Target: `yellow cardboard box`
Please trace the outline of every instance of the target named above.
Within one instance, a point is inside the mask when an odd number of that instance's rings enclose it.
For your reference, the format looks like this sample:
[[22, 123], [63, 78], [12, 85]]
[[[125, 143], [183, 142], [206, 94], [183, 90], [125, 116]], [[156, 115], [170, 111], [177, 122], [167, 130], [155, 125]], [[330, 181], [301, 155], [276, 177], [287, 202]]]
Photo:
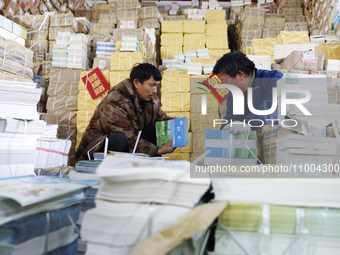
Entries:
[[215, 128], [214, 125], [214, 119], [220, 119], [220, 117], [218, 113], [212, 113], [205, 115], [200, 114], [202, 113], [192, 113], [190, 114], [191, 120], [191, 131], [193, 134], [200, 133], [204, 133], [204, 130], [207, 129], [220, 129], [220, 125], [215, 125]]
[[190, 75], [186, 74], [178, 75], [163, 74], [163, 77], [161, 83], [161, 92], [164, 93], [184, 92], [190, 92]]
[[99, 103], [104, 99], [107, 94], [107, 92], [104, 93], [104, 94], [93, 100], [91, 96], [87, 90], [80, 90], [78, 96], [78, 110], [81, 111], [94, 111]]
[[205, 33], [205, 21], [203, 20], [184, 20], [183, 23], [183, 33]]
[[206, 44], [205, 35], [203, 34], [184, 34], [184, 48], [188, 50], [184, 50], [184, 52], [189, 51], [193, 51], [197, 49], [204, 49]]
[[224, 49], [229, 48], [228, 36], [221, 36], [217, 35], [209, 36], [207, 34], [206, 39], [206, 44], [207, 48], [212, 49]]
[[164, 46], [171, 46], [175, 45], [179, 46], [183, 45], [183, 33], [162, 33], [161, 36], [161, 45]]
[[222, 21], [226, 20], [226, 11], [224, 10], [206, 10], [205, 19], [207, 21]]
[[330, 59], [340, 59], [340, 43], [320, 43], [316, 48], [315, 50], [318, 52], [324, 52], [325, 54], [325, 60]]
[[216, 64], [217, 59], [215, 58], [192, 58], [191, 61], [193, 63], [202, 63], [204, 65], [209, 65]]
[[174, 58], [174, 54], [183, 54], [183, 50], [182, 46], [175, 46], [169, 47], [161, 46], [160, 53], [161, 51], [161, 58], [164, 59], [172, 59]]
[[111, 55], [111, 71], [120, 71], [131, 70], [131, 69], [134, 65], [138, 63], [142, 63], [142, 57], [140, 52], [112, 52]]
[[183, 33], [183, 22], [182, 20], [179, 20], [175, 21], [163, 21], [161, 24], [162, 29], [162, 33]]
[[130, 71], [111, 71], [110, 74], [110, 84], [112, 84], [112, 87], [116, 85], [120, 82], [124, 80], [124, 79], [128, 79], [130, 76]]
[[192, 143], [193, 149], [192, 151], [193, 153], [202, 154], [205, 152], [205, 133], [193, 133]]
[[225, 21], [214, 22], [210, 22], [206, 24], [206, 34], [210, 36], [216, 35], [223, 36], [227, 36], [228, 32], [228, 27], [226, 21], [224, 20]]
[[302, 32], [296, 31], [281, 31], [280, 33], [280, 37], [282, 41], [282, 44], [303, 44], [310, 43], [309, 37], [307, 31], [300, 31]]
[[[190, 109], [191, 113], [201, 113], [202, 111], [202, 96], [204, 96], [204, 94], [198, 95], [200, 94], [192, 94], [191, 96], [190, 103], [191, 101]], [[206, 93], [207, 105], [207, 113], [218, 113], [219, 106], [219, 102], [216, 98], [215, 101], [215, 103], [213, 98], [207, 94]]]
[[162, 110], [165, 112], [186, 112], [190, 111], [190, 93], [163, 93], [162, 96], [161, 100], [163, 107], [162, 105]]
[[226, 48], [224, 49], [209, 49], [209, 53], [211, 58], [219, 59], [221, 57], [225, 54], [226, 54], [230, 52], [230, 49]]
[[83, 110], [77, 112], [77, 138], [76, 149], [77, 149], [79, 145], [83, 135], [94, 113], [94, 110]]
[[171, 153], [169, 154], [164, 154], [161, 156], [166, 157], [167, 157], [166, 160], [183, 160], [190, 161], [190, 153]]
[[163, 72], [163, 76], [166, 75], [180, 75], [187, 74], [187, 71], [171, 70], [164, 70]]

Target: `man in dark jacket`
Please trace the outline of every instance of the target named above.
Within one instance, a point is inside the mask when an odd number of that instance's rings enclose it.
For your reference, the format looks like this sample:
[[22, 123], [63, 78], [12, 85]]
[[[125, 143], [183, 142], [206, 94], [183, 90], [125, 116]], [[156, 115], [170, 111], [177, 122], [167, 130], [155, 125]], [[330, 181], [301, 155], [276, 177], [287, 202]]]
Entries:
[[230, 132], [235, 134], [244, 132], [250, 130], [248, 123], [250, 120], [252, 126], [260, 126], [264, 124], [276, 124], [278, 117], [277, 107], [273, 113], [266, 115], [256, 115], [249, 110], [248, 103], [248, 88], [252, 88], [253, 97], [252, 97], [253, 107], [257, 110], [267, 110], [271, 108], [273, 103], [272, 93], [273, 87], [277, 86], [276, 82], [284, 75], [276, 70], [271, 71], [256, 69], [254, 63], [246, 57], [246, 55], [241, 52], [232, 52], [227, 54], [226, 54], [218, 60], [213, 70], [213, 73], [218, 75], [224, 84], [230, 84], [236, 86], [243, 92], [244, 98], [244, 114], [240, 115], [234, 114], [233, 103], [233, 94], [229, 93], [227, 100], [227, 111], [224, 119], [228, 121], [228, 124], [222, 127]]
[[136, 153], [143, 153], [152, 156], [164, 154], [173, 152], [174, 148], [171, 147], [172, 139], [161, 148], [156, 147], [155, 122], [173, 119], [161, 110], [161, 103], [157, 95], [157, 89], [162, 78], [160, 71], [153, 65], [144, 63], [138, 65], [133, 68], [130, 74], [130, 79], [126, 79], [116, 85], [109, 90], [107, 95], [97, 107], [91, 120], [84, 134], [76, 154], [76, 160], [88, 159], [88, 154], [92, 158], [93, 152], [104, 151], [105, 138], [108, 137], [108, 150], [112, 151], [127, 152], [132, 152], [140, 130], [142, 131], [140, 140], [137, 145]]

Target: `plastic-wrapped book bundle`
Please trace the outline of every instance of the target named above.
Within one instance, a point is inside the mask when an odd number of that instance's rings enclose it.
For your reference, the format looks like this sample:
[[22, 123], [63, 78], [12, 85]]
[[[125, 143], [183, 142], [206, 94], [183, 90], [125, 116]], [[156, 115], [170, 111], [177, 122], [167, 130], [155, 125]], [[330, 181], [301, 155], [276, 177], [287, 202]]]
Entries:
[[86, 34], [73, 34], [75, 35], [70, 35], [69, 46], [68, 44], [67, 51], [68, 56], [67, 63], [67, 68], [71, 68], [78, 69], [86, 70], [87, 64], [87, 39], [85, 35]]

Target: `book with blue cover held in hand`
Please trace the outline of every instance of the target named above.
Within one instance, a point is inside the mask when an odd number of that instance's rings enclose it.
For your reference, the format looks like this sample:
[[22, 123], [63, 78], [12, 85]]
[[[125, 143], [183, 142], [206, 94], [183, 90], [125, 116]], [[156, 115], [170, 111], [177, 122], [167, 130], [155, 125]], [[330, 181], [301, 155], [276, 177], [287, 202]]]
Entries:
[[156, 122], [156, 132], [157, 146], [160, 148], [164, 145], [172, 138], [174, 138], [172, 145], [172, 147], [184, 147], [188, 145], [189, 144], [188, 123], [187, 117], [181, 117], [183, 118], [179, 118], [165, 121], [160, 121]]

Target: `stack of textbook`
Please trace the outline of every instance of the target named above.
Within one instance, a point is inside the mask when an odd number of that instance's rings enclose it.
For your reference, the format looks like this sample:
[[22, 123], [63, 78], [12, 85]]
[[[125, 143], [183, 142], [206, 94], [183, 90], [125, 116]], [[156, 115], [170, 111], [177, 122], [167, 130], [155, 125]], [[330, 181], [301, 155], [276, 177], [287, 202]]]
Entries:
[[190, 163], [185, 161], [164, 161], [145, 158], [107, 156], [97, 170], [97, 174], [101, 177], [102, 183], [96, 198], [96, 208], [86, 212], [82, 226], [82, 238], [88, 242], [87, 254], [128, 254], [137, 243], [145, 239], [152, 234], [170, 227], [181, 217], [187, 214], [209, 187], [210, 180], [204, 179], [190, 179]]
[[79, 218], [80, 207], [79, 204], [84, 197], [83, 189], [89, 185], [93, 184], [93, 182], [77, 182], [62, 178], [41, 176], [39, 177], [31, 177], [11, 178], [0, 180], [0, 254], [59, 254], [76, 254], [77, 248], [77, 239], [78, 235], [75, 230], [74, 225]]
[[326, 178], [246, 178], [213, 179], [213, 187], [216, 201], [229, 201], [226, 208], [219, 217], [215, 238], [215, 250], [210, 255], [229, 254], [251, 254], [264, 253], [273, 255], [280, 254], [309, 254], [310, 249], [316, 254], [338, 254], [340, 247], [340, 236], [337, 230], [340, 223], [340, 200], [336, 195], [340, 182], [339, 178], [327, 178], [332, 177], [332, 173], [321, 175]]
[[34, 83], [20, 82], [0, 80], [0, 168], [1, 166], [0, 177], [5, 177], [27, 175], [33, 175], [36, 151], [36, 145], [38, 137], [44, 132], [45, 122], [39, 120], [36, 104], [38, 103], [41, 93], [41, 89], [36, 87]]

